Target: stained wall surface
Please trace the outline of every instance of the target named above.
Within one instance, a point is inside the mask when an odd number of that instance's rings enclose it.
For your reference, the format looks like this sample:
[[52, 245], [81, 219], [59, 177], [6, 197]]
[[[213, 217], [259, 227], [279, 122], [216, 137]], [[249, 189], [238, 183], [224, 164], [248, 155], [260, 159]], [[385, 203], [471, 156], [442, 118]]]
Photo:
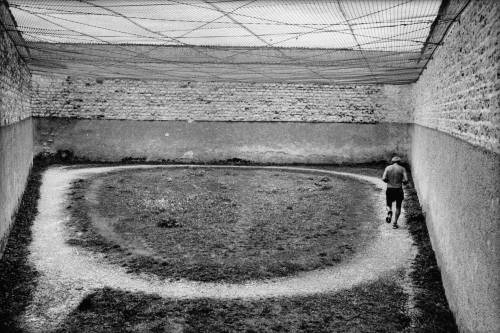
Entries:
[[358, 163], [388, 160], [394, 152], [406, 157], [409, 144], [408, 124], [395, 123], [371, 124], [271, 122], [204, 122], [162, 121], [106, 120], [95, 120], [60, 118], [37, 118], [36, 123], [35, 153], [54, 153], [60, 150], [69, 150], [78, 157], [102, 161], [119, 161], [125, 158], [142, 159], [149, 161], [200, 162], [216, 162], [235, 158], [260, 163]]
[[411, 140], [411, 164], [419, 199], [423, 206], [431, 239], [441, 270], [448, 300], [461, 332], [500, 332], [500, 284], [499, 215], [500, 187], [499, 130], [499, 116], [498, 39], [499, 35], [498, 2], [492, 0], [484, 1], [473, 0], [454, 24], [425, 71], [414, 86], [415, 102], [415, 124]]
[[25, 63], [12, 41], [11, 37], [3, 27], [13, 25], [11, 15], [4, 3], [0, 1], [0, 21], [4, 24], [0, 25], [0, 257], [3, 252], [11, 225], [13, 216], [17, 209], [19, 201], [23, 193], [29, 171], [32, 163], [33, 145], [33, 130], [31, 118], [30, 95], [31, 87], [30, 83], [31, 75]]

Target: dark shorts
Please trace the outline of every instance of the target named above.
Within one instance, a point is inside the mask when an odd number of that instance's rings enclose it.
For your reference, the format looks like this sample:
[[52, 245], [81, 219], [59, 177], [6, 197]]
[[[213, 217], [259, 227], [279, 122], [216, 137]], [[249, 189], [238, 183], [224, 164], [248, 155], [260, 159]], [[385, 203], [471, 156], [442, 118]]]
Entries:
[[404, 196], [403, 189], [401, 188], [387, 188], [386, 193], [386, 200], [387, 206], [391, 206], [392, 202], [396, 201], [397, 206], [401, 206], [402, 200], [403, 202]]

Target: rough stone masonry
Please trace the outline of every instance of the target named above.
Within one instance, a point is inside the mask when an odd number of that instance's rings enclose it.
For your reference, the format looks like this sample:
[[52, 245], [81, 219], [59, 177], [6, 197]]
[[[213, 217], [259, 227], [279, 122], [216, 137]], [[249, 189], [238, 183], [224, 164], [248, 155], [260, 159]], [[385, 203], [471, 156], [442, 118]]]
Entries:
[[51, 77], [34, 75], [33, 116], [42, 117], [61, 117], [91, 119], [166, 120], [227, 121], [284, 121], [370, 123], [381, 122], [409, 122], [412, 115], [411, 86], [379, 85], [345, 85], [265, 83], [205, 82], [151, 81], [119, 79], [80, 79], [69, 77]]
[[13, 42], [8, 32], [3, 28], [7, 22], [13, 22], [9, 12], [3, 3], [0, 6], [0, 21], [4, 23], [0, 28], [0, 126], [4, 126], [22, 120], [31, 116], [31, 107], [30, 103], [31, 91], [31, 75], [25, 62], [20, 55]]
[[489, 1], [472, 1], [460, 18], [450, 29], [444, 42], [436, 51], [431, 61], [415, 85], [414, 92], [416, 101], [414, 111], [414, 123], [448, 133], [473, 144], [500, 154], [500, 80], [499, 75], [500, 53], [499, 43], [500, 37], [500, 15], [497, 1]]

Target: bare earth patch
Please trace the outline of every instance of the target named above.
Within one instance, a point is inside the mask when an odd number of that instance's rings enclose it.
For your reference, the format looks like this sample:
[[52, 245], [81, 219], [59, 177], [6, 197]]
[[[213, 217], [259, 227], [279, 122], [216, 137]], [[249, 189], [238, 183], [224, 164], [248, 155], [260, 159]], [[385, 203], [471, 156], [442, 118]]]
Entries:
[[375, 235], [377, 220], [373, 186], [350, 178], [321, 174], [255, 169], [172, 168], [165, 169], [125, 170], [78, 180], [73, 183], [69, 208], [73, 218], [72, 225], [75, 231], [70, 241], [72, 245], [78, 245], [106, 253], [108, 261], [126, 267], [132, 272], [150, 272], [165, 278], [184, 278], [200, 281], [224, 281], [233, 282], [285, 276], [296, 273], [335, 265], [364, 247], [367, 241]]

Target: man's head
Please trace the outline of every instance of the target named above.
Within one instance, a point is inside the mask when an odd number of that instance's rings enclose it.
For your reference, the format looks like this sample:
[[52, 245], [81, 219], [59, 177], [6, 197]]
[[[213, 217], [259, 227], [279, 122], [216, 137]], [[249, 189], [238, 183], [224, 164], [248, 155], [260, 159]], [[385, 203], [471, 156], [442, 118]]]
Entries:
[[392, 157], [391, 162], [392, 163], [401, 163], [401, 158], [397, 156], [393, 156], [395, 157]]

